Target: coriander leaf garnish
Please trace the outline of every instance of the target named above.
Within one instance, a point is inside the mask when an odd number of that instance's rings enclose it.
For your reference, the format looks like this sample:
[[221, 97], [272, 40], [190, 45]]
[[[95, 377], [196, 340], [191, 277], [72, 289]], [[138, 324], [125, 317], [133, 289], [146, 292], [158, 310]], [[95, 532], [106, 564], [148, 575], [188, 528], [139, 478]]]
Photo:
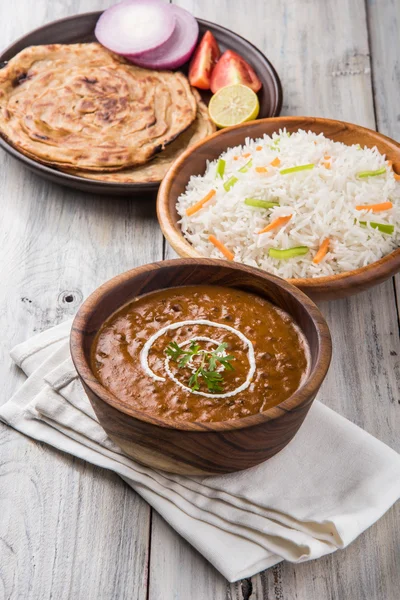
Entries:
[[[223, 343], [219, 344], [215, 351], [202, 350], [195, 340], [191, 340], [189, 349], [185, 350], [175, 342], [171, 342], [167, 347], [165, 351], [166, 355], [172, 360], [177, 363], [178, 368], [188, 367], [192, 370], [192, 374], [189, 379], [188, 385], [192, 390], [197, 391], [200, 389], [201, 380], [205, 383], [209, 392], [216, 393], [222, 392], [224, 380], [223, 375], [220, 371], [231, 371], [235, 368], [230, 364], [234, 357], [226, 354], [227, 343]], [[198, 365], [193, 365], [193, 358], [199, 357]]]
[[191, 376], [188, 383], [190, 388], [193, 390], [197, 390], [196, 391], [200, 389], [200, 386], [198, 380], [199, 372], [197, 369]]
[[235, 358], [231, 355], [224, 355], [225, 350], [227, 347], [227, 343], [221, 343], [214, 352], [210, 352], [209, 367], [209, 371], [215, 371], [217, 368], [217, 364], [218, 362], [224, 366], [226, 370], [234, 370], [233, 366], [229, 362]]
[[183, 352], [183, 351], [176, 342], [171, 342], [166, 349], [165, 352], [169, 357], [176, 361]]
[[218, 393], [222, 392], [223, 377], [220, 372], [214, 371], [209, 371], [205, 369], [200, 369], [200, 373], [206, 384], [209, 391], [214, 393]]
[[171, 342], [165, 351], [168, 356], [173, 360], [178, 363], [179, 368], [183, 368], [192, 360], [194, 356], [198, 355], [200, 347], [195, 341], [191, 341], [191, 343], [188, 351], [183, 350], [176, 342]]

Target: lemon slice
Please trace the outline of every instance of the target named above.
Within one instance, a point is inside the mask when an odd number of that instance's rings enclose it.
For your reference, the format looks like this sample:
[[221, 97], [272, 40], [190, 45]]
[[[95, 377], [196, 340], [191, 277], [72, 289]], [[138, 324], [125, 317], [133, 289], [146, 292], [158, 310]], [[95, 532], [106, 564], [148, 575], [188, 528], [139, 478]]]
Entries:
[[248, 87], [240, 84], [236, 84], [221, 88], [217, 93], [212, 96], [208, 107], [210, 118], [218, 128], [223, 128], [239, 124], [256, 119], [259, 113], [259, 101], [255, 92]]

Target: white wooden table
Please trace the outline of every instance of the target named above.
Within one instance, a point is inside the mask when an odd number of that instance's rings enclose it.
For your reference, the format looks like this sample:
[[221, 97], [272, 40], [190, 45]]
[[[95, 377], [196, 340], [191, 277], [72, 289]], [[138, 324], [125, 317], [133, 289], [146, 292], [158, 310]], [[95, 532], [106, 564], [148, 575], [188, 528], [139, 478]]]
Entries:
[[[116, 476], [29, 439], [4, 426], [0, 426], [0, 600], [249, 600], [397, 600], [400, 595], [400, 506], [395, 507], [347, 549], [314, 562], [297, 565], [284, 563], [241, 583], [231, 585]], [[1, 152], [0, 181], [1, 207], [0, 232], [1, 403], [7, 401], [24, 378], [12, 365], [8, 352], [14, 344], [73, 315], [82, 299], [106, 279], [134, 266], [174, 255], [165, 245], [157, 224], [154, 198], [138, 200], [98, 197], [68, 190], [38, 179], [12, 158]], [[243, 35], [266, 53], [280, 74], [284, 90], [283, 114], [324, 116], [355, 122], [400, 139], [400, 0], [180, 0], [176, 2], [196, 15], [221, 24]], [[360, 296], [321, 305], [333, 333], [334, 351], [333, 363], [319, 399], [399, 451], [400, 447], [400, 371], [399, 314], [400, 280], [392, 280]], [[0, 43], [2, 47], [30, 30], [52, 20], [77, 13], [107, 8], [112, 0], [0, 0]]]

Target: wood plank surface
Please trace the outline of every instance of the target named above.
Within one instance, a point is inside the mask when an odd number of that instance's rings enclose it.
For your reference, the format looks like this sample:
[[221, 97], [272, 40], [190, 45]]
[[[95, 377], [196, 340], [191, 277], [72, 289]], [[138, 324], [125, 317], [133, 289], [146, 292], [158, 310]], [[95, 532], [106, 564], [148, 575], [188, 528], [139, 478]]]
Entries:
[[[0, 600], [133, 599], [144, 600], [147, 595], [147, 568], [149, 548], [150, 507], [116, 476], [33, 441], [0, 424], [1, 465], [0, 470]], [[140, 200], [97, 197], [70, 190], [42, 181], [5, 153], [0, 152], [0, 185], [2, 201], [2, 216], [0, 223], [1, 256], [0, 325], [2, 331], [0, 354], [1, 404], [8, 399], [24, 378], [8, 359], [11, 347], [29, 336], [73, 315], [82, 299], [108, 278], [134, 266], [162, 258], [162, 237], [155, 219], [154, 198]], [[39, 25], [65, 16], [109, 6], [112, 0], [72, 0], [65, 2], [15, 0], [0, 3], [0, 38], [2, 47]]]
[[[363, 0], [295, 0], [255, 2], [246, 10], [241, 0], [177, 0], [178, 4], [190, 10], [197, 16], [213, 20], [241, 34], [265, 52], [280, 74], [284, 92], [283, 114], [321, 116], [342, 119], [376, 129], [375, 107], [380, 130], [396, 139], [400, 139], [399, 130], [389, 131], [383, 128], [384, 118], [391, 128], [400, 124], [398, 107], [395, 99], [399, 94], [399, 24], [396, 20], [400, 9], [398, 0], [383, 3], [371, 0], [368, 7], [371, 41], [367, 25], [367, 11]], [[394, 448], [400, 450], [399, 430], [400, 426], [400, 350], [399, 333], [393, 282], [388, 282], [354, 298], [320, 304], [331, 328], [334, 345], [332, 365], [319, 399]], [[300, 565], [283, 563], [247, 581], [226, 588], [226, 599], [311, 600], [396, 600], [400, 584], [400, 571], [398, 567], [400, 507], [396, 506], [391, 511], [347, 549], [322, 559]], [[168, 582], [174, 582], [181, 571], [180, 558], [184, 542], [177, 537], [175, 554], [168, 557]], [[374, 72], [378, 71], [380, 100], [373, 93], [370, 53], [370, 45], [379, 52]], [[199, 568], [204, 569], [203, 559], [199, 557], [198, 566], [193, 559], [185, 567], [185, 579], [191, 580]], [[153, 551], [150, 587], [160, 571]], [[176, 598], [174, 584], [164, 587], [164, 600]], [[216, 577], [211, 567], [205, 577], [205, 587], [197, 597], [205, 598], [209, 578]], [[174, 251], [166, 246], [166, 257], [175, 256]], [[391, 56], [388, 69], [385, 62], [388, 52]], [[391, 36], [385, 37], [390, 23]]]
[[[0, 424], [1, 467], [0, 472], [0, 600], [82, 599], [217, 600], [396, 600], [400, 586], [400, 571], [398, 567], [400, 510], [397, 506], [346, 550], [304, 565], [282, 564], [248, 580], [231, 585], [155, 513], [150, 524], [150, 508], [114, 475], [32, 441]], [[0, 176], [3, 211], [0, 223], [2, 285], [0, 291], [2, 339], [0, 349], [1, 403], [7, 400], [23, 379], [8, 357], [10, 348], [36, 331], [40, 331], [73, 315], [81, 300], [100, 283], [118, 272], [162, 257], [162, 238], [155, 219], [154, 198], [138, 200], [95, 197], [61, 188], [38, 179], [10, 157], [0, 153]], [[235, 30], [263, 50], [280, 73], [284, 90], [283, 114], [302, 114], [340, 118], [375, 128], [376, 121], [381, 131], [399, 140], [399, 0], [356, 0], [257, 0], [245, 6], [242, 0], [180, 0], [176, 2], [199, 16]], [[400, 451], [399, 357], [400, 353], [399, 333], [393, 282], [389, 282], [354, 298], [324, 304], [322, 308], [330, 324], [334, 342], [334, 360], [319, 399]], [[0, 38], [2, 46], [45, 22], [79, 12], [101, 9], [114, 3], [110, 0], [70, 0], [63, 2], [17, 0], [0, 4]], [[163, 255], [174, 255], [168, 247]]]
[[[395, 99], [399, 97], [400, 89], [400, 0], [386, 0], [382, 3], [377, 0], [366, 0], [367, 12], [370, 41], [375, 107], [377, 127], [381, 132], [400, 142], [400, 109]], [[395, 285], [398, 313], [400, 315], [400, 278], [398, 274], [395, 278]]]

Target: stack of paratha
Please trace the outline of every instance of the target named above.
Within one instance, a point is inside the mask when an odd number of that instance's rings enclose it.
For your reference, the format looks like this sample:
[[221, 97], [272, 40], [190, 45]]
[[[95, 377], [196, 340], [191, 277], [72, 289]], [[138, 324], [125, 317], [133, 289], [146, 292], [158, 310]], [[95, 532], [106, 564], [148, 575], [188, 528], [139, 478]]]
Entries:
[[213, 132], [214, 127], [198, 94], [189, 84], [185, 76], [180, 72], [154, 71], [136, 67], [96, 43], [85, 44], [36, 46], [25, 49], [12, 59], [0, 72], [0, 132], [7, 141], [30, 158], [78, 176], [111, 182], [128, 183], [160, 181], [170, 165], [184, 149]]

